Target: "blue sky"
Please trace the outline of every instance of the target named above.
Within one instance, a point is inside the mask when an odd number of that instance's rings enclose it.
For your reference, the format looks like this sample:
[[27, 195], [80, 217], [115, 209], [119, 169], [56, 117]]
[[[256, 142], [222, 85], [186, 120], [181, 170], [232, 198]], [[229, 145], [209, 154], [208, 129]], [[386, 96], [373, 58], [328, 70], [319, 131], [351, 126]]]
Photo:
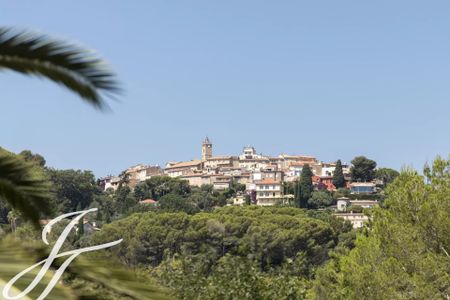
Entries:
[[450, 1], [137, 1], [100, 0], [92, 1], [0, 1], [0, 17], [2, 25], [30, 28], [74, 41], [94, 49], [111, 63], [126, 91], [118, 103], [110, 102], [112, 112], [102, 113], [81, 102], [77, 97], [52, 83], [7, 72], [0, 72], [1, 101], [0, 140], [3, 147], [15, 151], [30, 149], [45, 156], [49, 165], [58, 168], [91, 169], [98, 176], [119, 172], [136, 163], [162, 164], [171, 160], [187, 160], [200, 157], [200, 144], [206, 134], [212, 139], [215, 154], [238, 154], [246, 144], [255, 146], [258, 152], [274, 155], [282, 153], [315, 155], [323, 161], [348, 160], [362, 154], [377, 161], [379, 165], [397, 168], [408, 164], [420, 169], [437, 154], [450, 154]]

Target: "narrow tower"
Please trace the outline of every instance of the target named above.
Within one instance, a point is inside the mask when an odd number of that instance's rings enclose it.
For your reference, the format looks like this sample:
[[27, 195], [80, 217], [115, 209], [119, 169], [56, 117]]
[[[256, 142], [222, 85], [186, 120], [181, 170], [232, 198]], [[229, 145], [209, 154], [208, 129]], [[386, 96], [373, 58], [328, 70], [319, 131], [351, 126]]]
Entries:
[[203, 142], [202, 147], [202, 159], [203, 161], [207, 159], [212, 157], [212, 144], [209, 139], [207, 136]]

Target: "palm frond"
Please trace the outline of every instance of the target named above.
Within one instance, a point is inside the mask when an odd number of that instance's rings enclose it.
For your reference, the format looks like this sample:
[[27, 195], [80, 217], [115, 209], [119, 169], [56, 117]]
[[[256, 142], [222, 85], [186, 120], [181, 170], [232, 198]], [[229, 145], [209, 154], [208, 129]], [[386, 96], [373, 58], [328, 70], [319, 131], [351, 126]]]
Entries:
[[6, 201], [11, 207], [19, 212], [24, 218], [33, 222], [35, 226], [39, 226], [39, 218], [41, 214], [49, 214], [51, 211], [49, 203], [49, 185], [44, 176], [39, 169], [19, 156], [0, 148], [0, 199]]
[[[107, 258], [100, 253], [84, 253], [74, 260], [64, 274], [64, 280], [55, 287], [46, 299], [51, 300], [67, 300], [78, 299], [103, 300], [107, 299], [128, 300], [168, 300], [173, 298], [168, 296], [166, 291], [158, 287], [147, 277], [138, 275], [111, 258]], [[0, 288], [14, 276], [25, 269], [47, 257], [51, 249], [36, 242], [24, 242], [9, 236], [0, 241]], [[39, 285], [29, 295], [31, 299], [36, 299], [48, 282], [53, 272], [50, 272]], [[17, 282], [16, 289], [23, 290], [34, 276], [37, 269], [32, 274], [28, 274], [22, 279]], [[58, 268], [65, 258], [61, 258], [55, 262], [53, 268]]]
[[69, 43], [59, 40], [53, 39], [45, 35], [28, 32], [18, 32], [9, 28], [0, 27], [0, 69], [7, 69], [22, 73], [42, 76], [62, 85], [78, 95], [89, 103], [100, 109], [105, 108], [105, 102], [102, 94], [112, 96], [120, 92], [115, 74], [111, 72], [107, 64], [91, 52]]
[[[23, 242], [8, 237], [0, 241], [0, 298], [3, 299], [1, 295], [4, 285], [16, 275], [29, 267], [43, 258], [41, 251], [38, 248], [34, 249], [27, 247], [23, 247]], [[76, 300], [77, 298], [74, 292], [70, 290], [70, 288], [61, 284], [57, 284], [47, 299], [60, 300]], [[38, 273], [39, 269], [37, 267], [36, 269], [25, 275], [20, 279], [14, 287], [14, 293], [18, 294], [25, 289]], [[37, 299], [40, 294], [46, 287], [54, 273], [53, 271], [47, 273], [45, 277], [39, 283], [31, 293], [24, 298], [24, 300]], [[40, 254], [42, 257], [36, 257]]]
[[[168, 295], [168, 291], [158, 287], [158, 285], [145, 275], [136, 273], [121, 264], [117, 259], [103, 255], [100, 250], [100, 253], [96, 253], [84, 254], [79, 257], [69, 266], [68, 273], [78, 279], [78, 283], [82, 283], [80, 289], [76, 289], [76, 294], [82, 298], [87, 296], [93, 300], [100, 300], [105, 298], [96, 297], [89, 285], [99, 287], [103, 293], [107, 291], [115, 296], [110, 299], [129, 299], [138, 300], [142, 299], [165, 300], [173, 299]], [[74, 283], [69, 281], [72, 287], [76, 287]]]

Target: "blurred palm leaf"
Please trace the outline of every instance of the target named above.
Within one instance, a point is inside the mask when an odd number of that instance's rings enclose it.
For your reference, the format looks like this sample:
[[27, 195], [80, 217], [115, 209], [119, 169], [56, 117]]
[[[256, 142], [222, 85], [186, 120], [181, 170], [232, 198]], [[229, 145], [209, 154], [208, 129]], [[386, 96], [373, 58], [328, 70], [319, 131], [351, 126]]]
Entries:
[[42, 173], [37, 167], [27, 162], [19, 156], [0, 148], [0, 200], [5, 200], [11, 207], [19, 212], [24, 218], [32, 221], [36, 227], [39, 225], [39, 218], [41, 213], [48, 214], [52, 211], [48, 202], [49, 192], [49, 186]]
[[[119, 263], [111, 258], [106, 258], [97, 253], [80, 255], [69, 267], [66, 271], [63, 282], [56, 285], [55, 288], [46, 299], [53, 300], [70, 300], [74, 299], [105, 300], [120, 300], [124, 299], [131, 300], [144, 300], [148, 299], [161, 300], [165, 300], [172, 299], [165, 295], [164, 291], [154, 286], [150, 279], [143, 276], [138, 276], [124, 267], [121, 267]], [[21, 241], [9, 237], [0, 242], [0, 286], [8, 281], [18, 273], [48, 256], [50, 248], [46, 246], [35, 243], [29, 243], [25, 244]], [[46, 286], [50, 278], [50, 273], [32, 292], [29, 297], [34, 300]], [[16, 289], [23, 290], [34, 277], [38, 270], [36, 269], [34, 273], [24, 276], [24, 280], [19, 280]], [[59, 267], [63, 260], [59, 260], [55, 263], [55, 267]]]
[[[107, 64], [89, 51], [63, 41], [53, 39], [45, 35], [28, 32], [19, 32], [10, 28], [0, 27], [0, 70], [11, 70], [25, 74], [41, 76], [64, 86], [95, 107], [101, 109], [105, 108], [105, 103], [101, 93], [112, 96], [120, 91], [115, 76], [108, 68]], [[40, 213], [49, 213], [49, 207], [47, 195], [47, 186], [43, 178], [27, 163], [15, 156], [0, 150], [0, 200], [5, 200], [25, 218], [33, 221], [37, 226]]]
[[[23, 247], [20, 242], [11, 238], [6, 238], [0, 242], [0, 297], [2, 300], [1, 294], [3, 290], [3, 286], [16, 275], [43, 258], [43, 257], [37, 258], [37, 253], [31, 253], [30, 248]], [[74, 293], [66, 286], [59, 283], [54, 288], [48, 298], [49, 299], [58, 299], [73, 300], [77, 299]], [[37, 267], [36, 269], [25, 275], [20, 279], [14, 287], [14, 292], [17, 293], [25, 289], [38, 273], [39, 269]], [[54, 272], [48, 272], [41, 282], [37, 285], [25, 299], [37, 299], [40, 294], [45, 288], [49, 282]]]
[[9, 28], [0, 27], [0, 70], [3, 68], [26, 74], [31, 74], [45, 77], [53, 81], [63, 85], [80, 96], [84, 100], [98, 108], [105, 108], [105, 103], [100, 93], [102, 92], [110, 96], [118, 93], [120, 89], [114, 75], [109, 69], [106, 63], [97, 57], [90, 51], [81, 48], [63, 41], [53, 39], [45, 35], [37, 34], [29, 32], [18, 32]]
[[[72, 285], [78, 296], [82, 299], [102, 300], [105, 299], [128, 299], [138, 300], [145, 299], [164, 300], [173, 299], [167, 295], [167, 292], [157, 287], [151, 279], [144, 275], [139, 275], [125, 267], [113, 257], [107, 257], [97, 253], [92, 253], [78, 257], [73, 264], [69, 265], [68, 273], [76, 278], [80, 286], [77, 287], [73, 282]], [[109, 293], [109, 297], [104, 296], [105, 291]], [[96, 287], [95, 289], [89, 288], [89, 286]], [[97, 292], [100, 288], [101, 292]]]

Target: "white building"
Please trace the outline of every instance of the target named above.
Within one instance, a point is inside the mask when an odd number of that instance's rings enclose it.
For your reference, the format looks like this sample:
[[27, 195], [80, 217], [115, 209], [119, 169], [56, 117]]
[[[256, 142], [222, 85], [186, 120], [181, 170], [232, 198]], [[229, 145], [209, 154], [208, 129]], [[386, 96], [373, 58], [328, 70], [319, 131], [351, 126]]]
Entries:
[[363, 227], [365, 223], [369, 220], [368, 216], [362, 213], [355, 213], [352, 212], [348, 213], [335, 213], [334, 215], [339, 218], [350, 221], [354, 229], [355, 228], [359, 228]]
[[283, 203], [283, 195], [282, 182], [273, 179], [267, 178], [260, 181], [255, 182], [255, 186], [256, 194], [257, 205], [264, 206], [271, 206]]
[[359, 199], [353, 200], [349, 200], [351, 199], [344, 197], [342, 197], [337, 199], [337, 210], [341, 212], [346, 211], [348, 207], [355, 206], [359, 206], [363, 208], [372, 208], [379, 205], [378, 201], [372, 200], [357, 200]]
[[189, 175], [197, 172], [201, 172], [202, 168], [202, 161], [200, 160], [193, 160], [191, 161], [175, 163], [171, 163], [167, 165], [164, 171], [168, 176], [173, 177], [178, 177], [186, 175]]

